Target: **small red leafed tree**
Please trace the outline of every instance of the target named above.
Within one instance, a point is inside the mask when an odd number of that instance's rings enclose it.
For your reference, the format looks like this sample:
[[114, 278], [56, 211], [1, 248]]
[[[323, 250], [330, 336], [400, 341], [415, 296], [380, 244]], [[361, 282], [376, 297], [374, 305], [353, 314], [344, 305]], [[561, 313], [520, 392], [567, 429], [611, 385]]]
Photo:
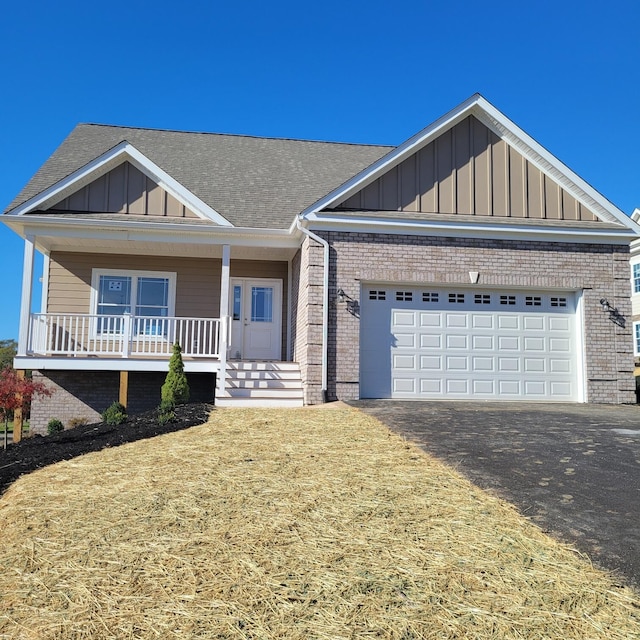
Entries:
[[6, 367], [0, 371], [0, 417], [4, 422], [4, 446], [5, 450], [7, 446], [8, 430], [8, 421], [17, 409], [26, 409], [35, 395], [51, 396], [51, 392], [44, 384], [34, 381], [30, 378], [22, 378], [13, 368]]

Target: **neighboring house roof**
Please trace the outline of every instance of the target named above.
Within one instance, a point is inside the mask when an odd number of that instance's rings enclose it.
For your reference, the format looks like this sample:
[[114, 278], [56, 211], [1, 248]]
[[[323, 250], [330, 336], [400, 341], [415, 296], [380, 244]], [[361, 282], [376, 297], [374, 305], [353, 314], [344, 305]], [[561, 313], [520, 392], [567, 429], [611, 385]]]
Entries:
[[33, 177], [4, 212], [9, 213], [120, 144], [127, 142], [236, 227], [289, 228], [294, 216], [387, 153], [391, 147], [244, 136], [130, 128], [95, 124], [79, 124]]

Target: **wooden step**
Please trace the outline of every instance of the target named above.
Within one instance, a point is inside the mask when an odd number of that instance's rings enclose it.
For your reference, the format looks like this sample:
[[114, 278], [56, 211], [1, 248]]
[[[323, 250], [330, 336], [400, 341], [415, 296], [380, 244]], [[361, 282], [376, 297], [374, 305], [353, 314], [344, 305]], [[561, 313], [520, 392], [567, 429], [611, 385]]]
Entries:
[[300, 368], [297, 363], [285, 362], [229, 361], [227, 367], [224, 391], [216, 393], [216, 405], [222, 407], [298, 407], [303, 406], [303, 392]]

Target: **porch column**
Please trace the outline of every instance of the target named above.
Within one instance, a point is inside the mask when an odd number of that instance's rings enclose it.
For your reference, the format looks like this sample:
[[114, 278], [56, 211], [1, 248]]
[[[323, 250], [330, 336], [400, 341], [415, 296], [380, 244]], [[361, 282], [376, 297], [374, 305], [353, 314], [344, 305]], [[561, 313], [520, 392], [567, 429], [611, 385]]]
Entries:
[[[34, 236], [29, 235], [25, 237], [23, 271], [19, 329], [17, 356], [26, 356], [28, 340], [31, 305], [33, 282], [34, 258], [34, 252], [35, 240]], [[42, 286], [46, 286], [44, 282]]]
[[119, 402], [126, 408], [128, 405], [128, 398], [129, 376], [129, 371], [120, 371], [119, 384]]
[[220, 376], [217, 382], [218, 392], [221, 396], [224, 392], [226, 382], [226, 373], [228, 340], [230, 327], [228, 322], [229, 310], [230, 267], [230, 245], [223, 245], [222, 256], [220, 299], [220, 339], [219, 343], [220, 371]]
[[230, 245], [223, 245], [221, 280], [220, 303], [220, 316], [225, 316], [229, 315], [229, 299], [230, 277]]

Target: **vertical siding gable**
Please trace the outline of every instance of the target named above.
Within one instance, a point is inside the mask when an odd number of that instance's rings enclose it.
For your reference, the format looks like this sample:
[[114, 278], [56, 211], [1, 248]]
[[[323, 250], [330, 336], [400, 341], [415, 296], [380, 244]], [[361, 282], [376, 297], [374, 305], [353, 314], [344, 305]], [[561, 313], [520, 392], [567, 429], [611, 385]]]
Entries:
[[473, 116], [468, 116], [382, 176], [337, 206], [338, 209], [458, 214], [484, 216], [562, 220], [599, 221], [596, 215], [581, 204], [555, 182]]
[[112, 213], [153, 216], [199, 218], [196, 214], [182, 204], [129, 162], [125, 162], [110, 171], [54, 205], [50, 209], [60, 211]]

